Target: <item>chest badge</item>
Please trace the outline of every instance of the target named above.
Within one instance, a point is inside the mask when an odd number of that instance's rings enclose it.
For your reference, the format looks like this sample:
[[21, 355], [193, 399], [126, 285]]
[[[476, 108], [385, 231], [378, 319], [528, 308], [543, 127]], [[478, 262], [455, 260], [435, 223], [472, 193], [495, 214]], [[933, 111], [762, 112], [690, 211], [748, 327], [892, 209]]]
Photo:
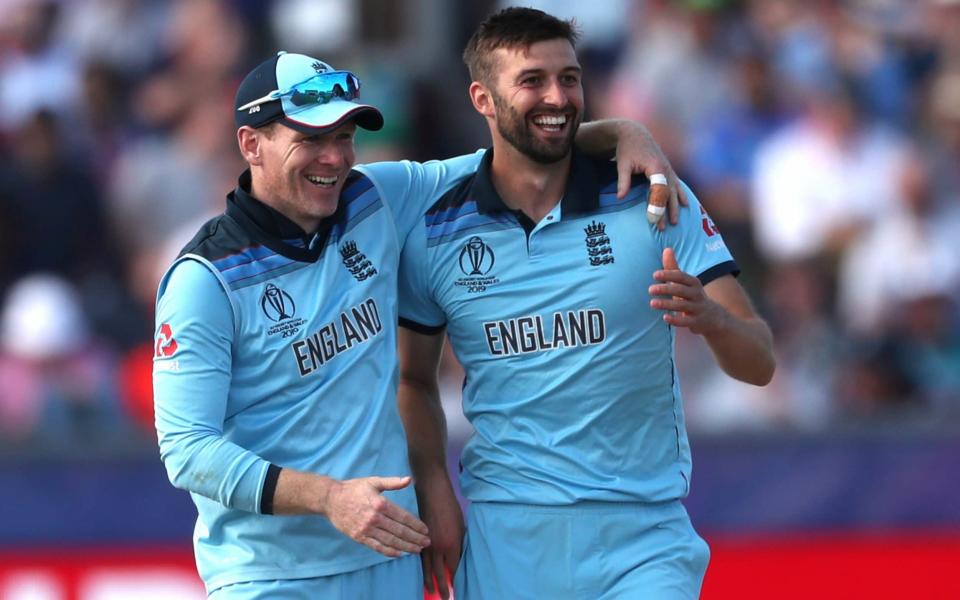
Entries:
[[458, 265], [461, 272], [465, 277], [458, 278], [453, 284], [466, 289], [468, 293], [478, 293], [485, 292], [489, 286], [499, 283], [499, 279], [495, 276], [490, 274], [495, 262], [495, 254], [492, 247], [487, 244], [478, 236], [473, 236], [463, 245], [458, 257]]
[[260, 307], [265, 317], [274, 324], [268, 327], [267, 332], [268, 336], [280, 335], [281, 338], [286, 338], [295, 334], [304, 323], [304, 319], [296, 317], [296, 305], [291, 295], [271, 282], [265, 287], [260, 299]]
[[607, 264], [611, 264], [615, 262], [612, 248], [610, 244], [610, 239], [605, 233], [606, 225], [602, 222], [592, 221], [584, 230], [586, 234], [585, 242], [589, 261], [592, 266], [598, 266]]
[[367, 256], [358, 250], [356, 242], [350, 240], [344, 242], [339, 249], [342, 259], [344, 265], [349, 271], [353, 277], [362, 282], [379, 273]]

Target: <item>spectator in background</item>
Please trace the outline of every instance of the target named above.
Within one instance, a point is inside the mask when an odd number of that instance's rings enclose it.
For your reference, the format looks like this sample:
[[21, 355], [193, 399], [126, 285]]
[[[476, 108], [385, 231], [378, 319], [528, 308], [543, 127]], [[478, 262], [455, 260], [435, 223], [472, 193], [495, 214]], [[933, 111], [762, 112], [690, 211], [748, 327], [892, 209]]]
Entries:
[[20, 280], [11, 287], [0, 311], [0, 401], [0, 440], [45, 440], [56, 445], [89, 444], [100, 438], [115, 439], [125, 431], [124, 420], [118, 403], [114, 359], [108, 347], [104, 347], [90, 331], [76, 290], [63, 278], [48, 274], [34, 274]]
[[762, 388], [747, 385], [727, 377], [716, 367], [703, 343], [690, 335], [677, 334], [679, 370], [696, 375], [682, 381], [691, 429], [710, 432], [797, 430], [816, 431], [828, 426], [837, 415], [836, 387], [847, 344], [829, 309], [832, 287], [826, 270], [817, 260], [799, 262], [782, 263], [769, 273], [763, 287], [763, 305], [774, 334], [777, 362], [777, 369], [769, 386]]
[[56, 34], [62, 3], [56, 0], [12, 0], [0, 6], [0, 49], [4, 49], [4, 55], [0, 55], [0, 113], [0, 131], [19, 128], [39, 110], [53, 111], [62, 116], [70, 114], [80, 89], [80, 63]]
[[804, 98], [804, 111], [797, 121], [771, 137], [757, 151], [752, 188], [752, 212], [758, 248], [770, 262], [779, 263], [835, 255], [844, 251], [851, 239], [878, 218], [897, 206], [895, 174], [899, 172], [906, 149], [903, 139], [890, 129], [867, 120], [862, 111], [857, 83], [848, 77], [831, 72], [817, 87], [807, 89]]
[[[728, 105], [735, 93], [730, 75], [730, 64], [721, 49], [726, 40], [718, 3], [699, 6], [656, 0], [649, 2], [635, 2], [628, 17], [631, 30], [626, 47], [614, 72], [604, 105], [598, 108], [603, 115], [620, 115], [651, 124], [652, 131], [670, 155], [683, 156], [686, 136], [692, 133], [695, 126], [709, 119], [720, 106]], [[661, 85], [669, 80], [670, 85]]]
[[960, 195], [949, 203], [937, 203], [926, 157], [914, 150], [893, 174], [896, 204], [877, 216], [875, 222], [851, 243], [841, 258], [838, 273], [838, 313], [850, 333], [859, 337], [882, 337], [890, 330], [904, 301], [932, 289], [960, 298], [960, 255], [956, 243], [960, 225]]
[[43, 109], [24, 119], [11, 133], [8, 158], [0, 164], [0, 210], [9, 221], [15, 247], [12, 254], [3, 257], [15, 278], [38, 270], [57, 273], [79, 283], [96, 272], [110, 269], [115, 257], [115, 249], [110, 239], [100, 192], [81, 159], [69, 151], [69, 147], [63, 143], [65, 128], [55, 113]]

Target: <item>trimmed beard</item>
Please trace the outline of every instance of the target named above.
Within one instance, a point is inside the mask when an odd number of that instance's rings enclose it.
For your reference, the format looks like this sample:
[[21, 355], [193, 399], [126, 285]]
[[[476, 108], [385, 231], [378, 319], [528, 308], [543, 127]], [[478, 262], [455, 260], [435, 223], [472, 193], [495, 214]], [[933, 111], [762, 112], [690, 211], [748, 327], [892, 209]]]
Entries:
[[580, 116], [576, 111], [567, 112], [569, 129], [565, 138], [554, 143], [546, 143], [536, 137], [531, 130], [525, 118], [493, 91], [492, 94], [497, 120], [498, 133], [517, 150], [535, 162], [542, 164], [551, 164], [561, 161], [569, 155], [580, 123]]

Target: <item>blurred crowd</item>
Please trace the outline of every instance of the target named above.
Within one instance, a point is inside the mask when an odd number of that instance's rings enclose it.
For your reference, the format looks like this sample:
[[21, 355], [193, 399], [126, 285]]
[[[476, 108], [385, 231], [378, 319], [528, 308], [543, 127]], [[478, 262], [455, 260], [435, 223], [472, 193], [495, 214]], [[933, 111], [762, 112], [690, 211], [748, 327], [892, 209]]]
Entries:
[[[555, 0], [525, 3], [580, 22], [588, 117], [629, 116], [646, 124], [712, 216], [743, 270], [742, 280], [775, 332], [779, 369], [771, 386], [756, 388], [731, 381], [715, 368], [702, 341], [681, 333], [677, 350], [691, 431], [819, 430], [847, 424], [912, 423], [955, 428], [960, 421], [960, 19], [960, 0], [614, 0], [591, 2]], [[0, 446], [30, 447], [108, 439], [152, 439], [153, 300], [159, 276], [201, 223], [220, 210], [243, 165], [235, 144], [232, 95], [243, 73], [278, 49], [310, 53], [361, 75], [364, 99], [383, 107], [388, 127], [357, 139], [360, 160], [440, 158], [486, 145], [485, 127], [469, 105], [459, 52], [476, 22], [503, 3], [420, 0], [0, 0]], [[444, 365], [445, 400], [455, 416], [461, 375], [453, 359]], [[463, 420], [451, 417], [452, 437], [465, 435]]]

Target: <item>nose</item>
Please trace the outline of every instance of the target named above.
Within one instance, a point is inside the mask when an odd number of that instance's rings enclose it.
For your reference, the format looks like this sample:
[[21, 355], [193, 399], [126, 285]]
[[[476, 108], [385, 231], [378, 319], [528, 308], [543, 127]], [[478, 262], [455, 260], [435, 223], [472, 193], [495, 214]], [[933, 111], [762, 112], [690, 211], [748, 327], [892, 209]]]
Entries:
[[569, 100], [566, 90], [557, 79], [551, 79], [544, 90], [543, 102], [548, 105], [558, 107], [564, 107], [569, 101]]
[[316, 160], [320, 163], [327, 166], [340, 167], [346, 162], [347, 158], [343, 149], [338, 143], [323, 143], [317, 150]]

